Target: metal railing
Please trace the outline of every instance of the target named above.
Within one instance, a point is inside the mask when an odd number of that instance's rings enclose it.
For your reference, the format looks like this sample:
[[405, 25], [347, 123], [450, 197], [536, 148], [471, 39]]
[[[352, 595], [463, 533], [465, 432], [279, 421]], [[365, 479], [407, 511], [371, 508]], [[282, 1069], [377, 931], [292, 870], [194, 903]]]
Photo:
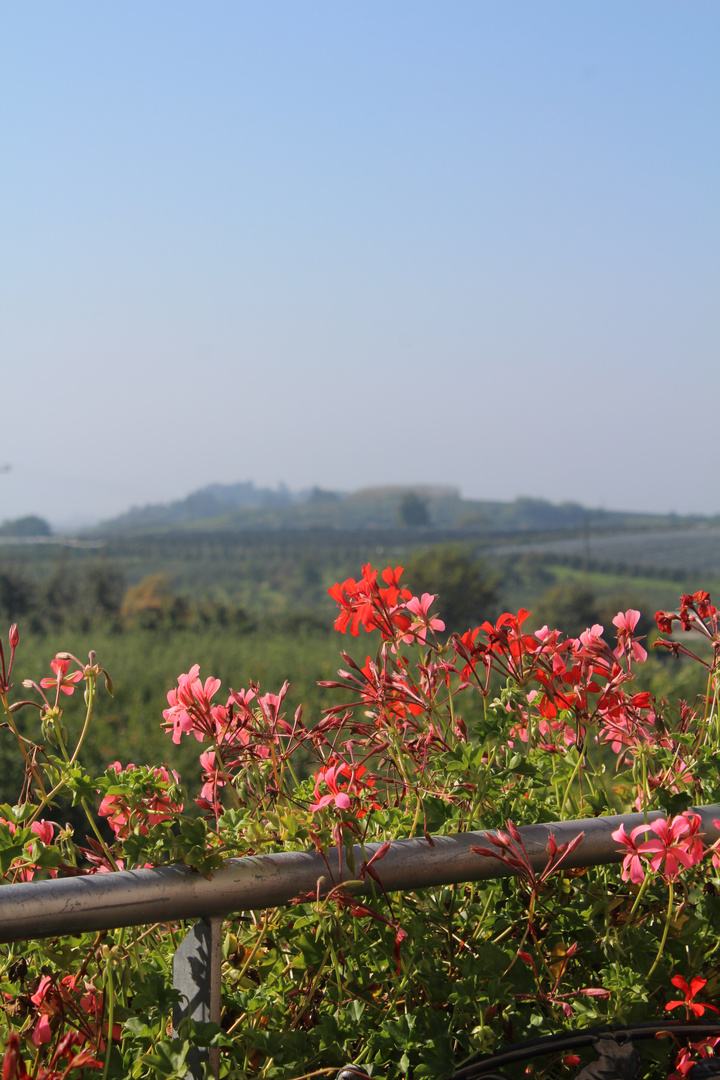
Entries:
[[[232, 913], [278, 906], [303, 894], [321, 894], [339, 883], [350, 883], [357, 894], [373, 890], [371, 880], [358, 878], [358, 868], [382, 846], [378, 843], [354, 847], [349, 862], [345, 850], [330, 849], [325, 857], [315, 852], [285, 852], [232, 859], [209, 879], [182, 865], [4, 885], [0, 890], [0, 943], [186, 919], [198, 919], [175, 953], [172, 982], [184, 1001], [174, 1014], [175, 1027], [185, 1015], [197, 1021], [220, 1023], [222, 917]], [[488, 844], [488, 833], [476, 831], [452, 835], [395, 840], [376, 867], [386, 891], [409, 890], [512, 876], [514, 872], [501, 860], [472, 853], [471, 848]], [[547, 864], [547, 846], [551, 833], [558, 844], [568, 843], [583, 832], [583, 838], [561, 865], [567, 869], [620, 862], [626, 853], [610, 835], [623, 823], [627, 833], [647, 819], [640, 813], [522, 826], [518, 829], [533, 867], [540, 872]], [[701, 831], [709, 844], [720, 837], [713, 820], [720, 818], [720, 804], [692, 808], [702, 819]], [[189, 1062], [188, 1078], [202, 1078], [207, 1052], [197, 1051]], [[661, 811], [648, 814], [648, 821], [665, 816]]]

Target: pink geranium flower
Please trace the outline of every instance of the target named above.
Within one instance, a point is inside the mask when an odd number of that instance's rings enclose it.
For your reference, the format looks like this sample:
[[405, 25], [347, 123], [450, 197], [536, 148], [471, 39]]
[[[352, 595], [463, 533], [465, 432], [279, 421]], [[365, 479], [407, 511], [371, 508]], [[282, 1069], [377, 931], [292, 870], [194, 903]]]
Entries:
[[667, 882], [676, 881], [683, 869], [687, 869], [700, 862], [703, 857], [703, 845], [698, 833], [702, 820], [700, 815], [687, 811], [673, 818], [655, 820], [649, 826], [658, 839], [652, 838], [644, 842], [640, 847], [640, 851], [643, 855], [650, 854], [650, 863], [653, 870], [661, 872]]
[[[314, 793], [317, 801], [309, 807], [314, 812], [326, 806], [333, 804], [344, 811], [350, 808], [350, 799], [346, 791], [340, 790], [338, 782], [341, 776], [351, 778], [351, 770], [345, 765], [333, 765], [325, 768], [321, 768], [316, 776]], [[326, 794], [320, 796], [320, 788], [323, 783], [329, 790]]]
[[[105, 796], [99, 805], [98, 814], [108, 818], [108, 822], [117, 837], [124, 840], [135, 827], [143, 835], [147, 835], [150, 827], [175, 816], [183, 810], [183, 803], [172, 798], [169, 790], [158, 790], [156, 784], [165, 785], [169, 789], [172, 782], [179, 785], [179, 775], [173, 769], [172, 774], [164, 767], [156, 767], [151, 770], [146, 770], [144, 790], [138, 789], [134, 795], [116, 792]], [[109, 768], [119, 776], [139, 771], [135, 765], [129, 764], [124, 771], [118, 761]]]
[[49, 990], [53, 984], [52, 976], [43, 976], [38, 985], [37, 989], [30, 999], [32, 1003], [39, 1007], [44, 1003]]
[[720, 1037], [702, 1039], [698, 1041], [692, 1041], [689, 1047], [682, 1047], [678, 1052], [675, 1063], [675, 1072], [668, 1074], [668, 1080], [683, 1080], [694, 1068], [698, 1060], [716, 1056], [715, 1049], [720, 1042]]
[[[720, 840], [715, 842], [710, 850], [712, 853], [711, 861], [713, 866], [720, 871], [720, 849], [719, 851]], [[720, 819], [713, 819], [713, 824], [716, 829], [720, 830]]]
[[47, 1014], [41, 1015], [32, 1032], [32, 1042], [38, 1047], [49, 1042], [52, 1038], [52, 1033], [50, 1023], [50, 1019]]
[[403, 641], [408, 642], [418, 640], [424, 643], [428, 629], [443, 631], [446, 624], [438, 618], [430, 618], [429, 609], [435, 598], [434, 594], [424, 593], [421, 598], [413, 596], [406, 604], [406, 610], [416, 616], [416, 620], [411, 625], [411, 632], [403, 637]]
[[50, 662], [51, 668], [56, 675], [53, 677], [45, 677], [40, 682], [40, 686], [44, 688], [49, 688], [56, 687], [57, 691], [69, 696], [73, 694], [75, 689], [75, 685], [83, 679], [83, 672], [78, 670], [67, 676], [67, 672], [70, 662], [70, 658], [63, 658], [57, 657]]
[[580, 643], [586, 647], [592, 647], [597, 645], [600, 641], [604, 632], [604, 627], [599, 624], [593, 624], [593, 626], [588, 628], [580, 635], [579, 639]]
[[617, 629], [618, 647], [613, 653], [618, 660], [624, 654], [639, 662], [647, 661], [647, 652], [633, 636], [634, 631], [640, 618], [640, 612], [635, 609], [628, 609], [625, 613], [620, 612], [611, 620]]
[[226, 724], [227, 712], [224, 706], [212, 705], [211, 700], [221, 685], [221, 680], [210, 676], [203, 683], [199, 677], [199, 665], [194, 664], [187, 674], [181, 674], [178, 678], [178, 686], [168, 692], [167, 697], [169, 708], [163, 711], [164, 727], [172, 732], [173, 743], [179, 744], [182, 735], [192, 732], [198, 741], [202, 741], [205, 737], [215, 738]]
[[31, 826], [31, 831], [37, 835], [43, 844], [48, 845], [52, 843], [54, 827], [52, 823], [44, 819], [34, 822]]
[[585, 629], [573, 643], [573, 652], [576, 659], [588, 661], [603, 667], [608, 667], [613, 658], [610, 648], [603, 638], [604, 628], [601, 624], [592, 624], [594, 625]]
[[620, 828], [611, 833], [612, 838], [623, 844], [627, 852], [623, 861], [622, 872], [622, 880], [630, 880], [637, 885], [641, 884], [645, 877], [641, 854], [641, 849], [637, 844], [635, 838], [650, 827], [646, 825], [641, 825], [632, 830], [629, 836], [625, 832], [624, 824], [620, 824]]

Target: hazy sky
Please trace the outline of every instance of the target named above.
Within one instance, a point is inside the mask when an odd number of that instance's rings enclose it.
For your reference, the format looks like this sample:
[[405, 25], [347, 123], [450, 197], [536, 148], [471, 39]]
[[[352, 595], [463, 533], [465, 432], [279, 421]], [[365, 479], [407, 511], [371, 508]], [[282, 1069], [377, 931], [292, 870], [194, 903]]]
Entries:
[[457, 484], [466, 496], [509, 499], [525, 494], [615, 508], [720, 512], [720, 314], [720, 3], [653, 0], [379, 0], [123, 0], [5, 1], [0, 8], [0, 271], [3, 410], [0, 437], [0, 520], [33, 511], [57, 522], [108, 516], [136, 504], [177, 498], [206, 483], [240, 481], [349, 489], [377, 483], [433, 482]]

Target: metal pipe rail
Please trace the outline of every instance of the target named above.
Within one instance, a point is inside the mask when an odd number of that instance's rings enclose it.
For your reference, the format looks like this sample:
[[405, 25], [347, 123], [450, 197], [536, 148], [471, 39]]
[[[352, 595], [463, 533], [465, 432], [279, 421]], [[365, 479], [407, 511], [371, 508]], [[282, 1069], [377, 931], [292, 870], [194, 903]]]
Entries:
[[[277, 906], [304, 894], [326, 893], [337, 884], [344, 883], [359, 894], [373, 890], [372, 881], [357, 877], [364, 858], [369, 860], [381, 845], [354, 846], [350, 865], [344, 850], [330, 849], [326, 859], [315, 852], [285, 852], [232, 859], [208, 880], [187, 866], [169, 866], [0, 886], [0, 943], [186, 919], [199, 919], [174, 955], [173, 984], [188, 1002], [175, 1011], [175, 1027], [183, 1017], [220, 1023], [222, 917], [231, 913]], [[375, 867], [386, 891], [409, 890], [513, 876], [513, 870], [500, 860], [472, 853], [472, 846], [487, 846], [490, 832], [480, 831], [452, 835], [395, 840]], [[623, 823], [627, 832], [646, 821], [640, 813], [522, 826], [518, 828], [533, 868], [540, 872], [547, 864], [547, 846], [551, 833], [559, 846], [584, 833], [583, 839], [561, 865], [567, 869], [620, 862], [626, 853], [611, 834]], [[702, 819], [701, 833], [709, 844], [720, 838], [714, 819], [720, 819], [720, 804], [692, 808]], [[190, 1079], [203, 1077], [207, 1052], [195, 1051], [188, 1061]], [[648, 821], [666, 816], [660, 811], [648, 814]], [[210, 1053], [210, 1062], [217, 1073], [217, 1062]]]
[[[353, 848], [355, 868], [348, 865], [344, 850], [330, 849], [326, 859], [314, 852], [286, 852], [231, 859], [209, 880], [184, 865], [4, 885], [0, 889], [0, 942], [194, 918], [211, 918], [235, 912], [277, 906], [305, 893], [323, 892], [341, 882], [350, 883], [356, 892], [370, 891], [371, 883], [358, 881], [356, 869], [377, 850], [380, 844], [366, 844], [364, 857], [359, 845]], [[472, 854], [472, 846], [489, 844], [486, 831], [434, 837], [431, 845], [425, 838], [397, 839], [375, 867], [387, 892], [513, 876], [511, 870], [501, 860]], [[539, 871], [547, 862], [546, 846], [551, 832], [558, 844], [568, 842], [584, 831], [584, 839], [562, 864], [569, 868], [620, 862], [625, 853], [610, 834], [623, 823], [627, 832], [646, 820], [641, 813], [521, 826], [519, 830], [533, 866]], [[701, 816], [704, 838], [711, 843], [720, 835], [712, 820], [720, 817], [720, 804], [693, 808]], [[665, 816], [660, 812], [652, 812], [647, 820]]]

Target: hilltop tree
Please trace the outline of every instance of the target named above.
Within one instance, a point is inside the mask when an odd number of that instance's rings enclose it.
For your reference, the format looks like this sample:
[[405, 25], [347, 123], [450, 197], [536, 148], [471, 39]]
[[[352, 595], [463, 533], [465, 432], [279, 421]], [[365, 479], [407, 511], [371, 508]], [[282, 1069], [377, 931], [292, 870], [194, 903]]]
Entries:
[[409, 526], [424, 526], [430, 524], [430, 517], [427, 502], [423, 499], [415, 492], [410, 490], [405, 493], [400, 501], [398, 509], [398, 514], [401, 524]]
[[7, 521], [0, 525], [0, 535], [5, 536], [22, 538], [27, 537], [50, 536], [52, 532], [51, 528], [47, 521], [35, 515], [31, 515]]

